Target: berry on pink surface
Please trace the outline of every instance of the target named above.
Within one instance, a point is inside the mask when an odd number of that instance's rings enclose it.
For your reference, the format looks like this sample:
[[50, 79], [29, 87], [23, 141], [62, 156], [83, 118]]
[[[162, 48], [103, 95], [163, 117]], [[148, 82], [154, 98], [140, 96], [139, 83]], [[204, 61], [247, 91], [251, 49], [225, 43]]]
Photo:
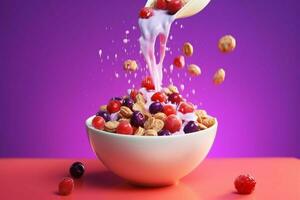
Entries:
[[248, 175], [241, 175], [236, 178], [234, 182], [234, 184], [236, 189], [239, 194], [249, 194], [253, 192], [255, 188], [256, 184], [255, 178], [250, 175], [246, 174]]
[[67, 195], [71, 194], [74, 188], [74, 182], [72, 178], [65, 178], [59, 183], [58, 190], [60, 195]]

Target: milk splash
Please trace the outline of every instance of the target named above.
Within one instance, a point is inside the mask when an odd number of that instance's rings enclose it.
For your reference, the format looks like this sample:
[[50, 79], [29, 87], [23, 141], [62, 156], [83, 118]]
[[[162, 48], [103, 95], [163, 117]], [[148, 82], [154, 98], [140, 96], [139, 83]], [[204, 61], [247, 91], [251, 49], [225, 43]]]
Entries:
[[[142, 34], [139, 40], [141, 50], [143, 54], [151, 76], [153, 80], [155, 87], [155, 91], [160, 91], [162, 86], [163, 72], [163, 63], [165, 56], [166, 49], [166, 45], [172, 23], [176, 18], [172, 15], [168, 15], [167, 11], [161, 10], [154, 10], [154, 15], [148, 19], [139, 19], [139, 26]], [[160, 48], [160, 56], [158, 64], [155, 56], [155, 42], [159, 36]]]

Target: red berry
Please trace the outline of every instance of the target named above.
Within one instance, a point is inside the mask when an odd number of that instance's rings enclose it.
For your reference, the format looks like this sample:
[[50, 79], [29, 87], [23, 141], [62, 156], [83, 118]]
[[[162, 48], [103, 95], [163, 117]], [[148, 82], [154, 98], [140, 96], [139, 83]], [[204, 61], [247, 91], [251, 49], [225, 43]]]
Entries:
[[163, 108], [163, 113], [167, 115], [168, 116], [174, 114], [176, 114], [176, 110], [174, 106], [170, 105], [165, 105]]
[[250, 175], [241, 175], [237, 177], [234, 182], [235, 188], [236, 188], [238, 193], [241, 194], [249, 194], [253, 192], [255, 188], [256, 182], [254, 178]]
[[121, 121], [118, 126], [116, 130], [117, 133], [122, 134], [130, 135], [133, 134], [133, 129], [131, 125], [128, 121]]
[[171, 93], [173, 94], [169, 95], [168, 100], [172, 103], [176, 104], [180, 104], [180, 103], [182, 100], [181, 96], [177, 93]]
[[167, 0], [157, 0], [155, 6], [156, 9], [165, 10], [167, 9]]
[[142, 80], [142, 82], [141, 86], [147, 89], [148, 90], [154, 90], [155, 88], [152, 78], [149, 76], [146, 77], [146, 78]]
[[136, 95], [138, 94], [138, 90], [134, 89], [132, 89], [130, 93], [130, 98], [134, 101], [136, 101]]
[[99, 116], [97, 116], [93, 118], [92, 123], [93, 127], [100, 130], [103, 130], [104, 128], [105, 121], [103, 117]]
[[110, 113], [114, 113], [119, 111], [121, 106], [121, 102], [117, 100], [111, 100], [107, 106], [107, 111]]
[[160, 92], [156, 92], [156, 93], [152, 95], [151, 100], [154, 101], [162, 102], [166, 102], [167, 98], [167, 97], [164, 93]]
[[145, 7], [141, 9], [139, 14], [140, 18], [147, 19], [151, 17], [152, 15], [153, 17], [153, 9], [151, 8]]
[[183, 68], [185, 65], [185, 60], [183, 56], [179, 56], [175, 58], [173, 62], [173, 65], [178, 68]]
[[59, 190], [59, 194], [62, 195], [67, 195], [71, 194], [74, 188], [74, 182], [72, 178], [64, 178], [59, 184], [58, 188]]
[[173, 133], [179, 131], [182, 125], [182, 121], [179, 118], [178, 119], [176, 115], [171, 115], [167, 117], [165, 121], [165, 127], [163, 127], [171, 133]]
[[182, 113], [184, 114], [189, 113], [190, 113], [194, 112], [194, 105], [191, 103], [190, 103], [185, 102], [181, 103], [178, 110]]
[[170, 14], [174, 14], [181, 9], [183, 5], [181, 0], [173, 0], [169, 1], [167, 5], [167, 9], [169, 13]]

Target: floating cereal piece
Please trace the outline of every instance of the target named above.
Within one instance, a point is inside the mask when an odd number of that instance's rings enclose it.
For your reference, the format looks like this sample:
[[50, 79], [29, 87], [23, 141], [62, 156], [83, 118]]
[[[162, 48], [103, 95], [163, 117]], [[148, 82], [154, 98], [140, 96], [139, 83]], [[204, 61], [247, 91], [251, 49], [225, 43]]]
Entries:
[[134, 135], [136, 135], [140, 136], [144, 135], [145, 129], [141, 127], [138, 127], [134, 133]]
[[235, 38], [231, 35], [226, 35], [224, 36], [219, 40], [218, 47], [220, 51], [225, 53], [230, 52], [234, 50], [236, 46], [236, 42]]
[[198, 66], [194, 64], [190, 64], [188, 68], [188, 70], [189, 74], [193, 76], [197, 76], [201, 75], [201, 70]]
[[214, 84], [218, 85], [222, 83], [223, 83], [223, 82], [225, 79], [225, 73], [224, 69], [220, 68], [214, 75], [213, 80]]
[[107, 105], [103, 105], [101, 106], [100, 107], [100, 111], [107, 111]]
[[157, 136], [158, 135], [157, 131], [156, 131], [152, 129], [148, 129], [150, 130], [146, 130], [144, 133], [145, 136]]
[[118, 127], [119, 123], [118, 121], [109, 121], [105, 123], [104, 127], [104, 131], [110, 132], [113, 133], [115, 132], [117, 127]]
[[165, 113], [159, 112], [157, 113], [153, 116], [156, 120], [157, 119], [164, 121], [167, 117]]
[[125, 118], [130, 118], [131, 117], [133, 113], [130, 108], [129, 108], [125, 106], [121, 106], [119, 114], [120, 117]]
[[171, 84], [168, 86], [168, 90], [169, 89], [171, 93], [179, 93], [178, 88], [175, 86]]
[[123, 66], [124, 68], [124, 70], [129, 71], [136, 71], [138, 67], [138, 66], [135, 60], [131, 60], [129, 59], [125, 61]]
[[172, 94], [171, 90], [168, 88], [163, 88], [163, 92], [167, 95], [168, 95]]
[[193, 47], [191, 43], [187, 42], [185, 43], [184, 43], [183, 48], [183, 52], [187, 57], [188, 55], [188, 57], [193, 55]]

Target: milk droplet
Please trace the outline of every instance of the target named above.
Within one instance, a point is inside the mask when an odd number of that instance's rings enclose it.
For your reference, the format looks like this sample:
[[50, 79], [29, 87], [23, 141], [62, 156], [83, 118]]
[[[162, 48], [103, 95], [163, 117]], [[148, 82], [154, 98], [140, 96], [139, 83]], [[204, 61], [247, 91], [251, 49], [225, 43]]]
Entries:
[[180, 26], [181, 30], [183, 27], [182, 23]]
[[194, 96], [196, 92], [195, 89], [192, 89], [192, 93]]
[[132, 26], [132, 29], [135, 30], [136, 30], [136, 26]]
[[130, 78], [128, 81], [128, 84], [132, 83], [131, 82]]
[[126, 45], [129, 41], [129, 39], [125, 38], [123, 40], [124, 45], [125, 43]]
[[102, 53], [102, 49], [99, 49], [99, 52], [98, 52], [101, 59]]
[[174, 67], [173, 65], [170, 65], [170, 71], [172, 74]]
[[119, 56], [116, 54], [113, 56], [116, 58]]
[[186, 95], [187, 99], [189, 97], [189, 93], [187, 93]]
[[190, 83], [191, 81], [191, 76], [189, 79]]
[[179, 22], [175, 21], [175, 25], [179, 24], [177, 23]]
[[169, 81], [172, 85], [173, 83], [173, 81], [171, 77], [169, 80]]
[[165, 68], [162, 70], [166, 73], [167, 73], [167, 69]]
[[142, 51], [140, 49], [139, 54], [142, 54]]
[[127, 35], [130, 33], [129, 30], [126, 30], [125, 33]]
[[115, 77], [118, 78], [119, 78], [119, 74], [117, 73], [115, 73]]
[[170, 40], [173, 40], [173, 36], [171, 34], [170, 36]]
[[127, 78], [127, 74], [126, 72], [124, 76]]
[[183, 92], [184, 89], [184, 85], [182, 84], [181, 83], [180, 87]]
[[135, 73], [134, 76], [135, 79], [137, 77], [137, 73]]
[[115, 43], [114, 39], [113, 41], [112, 39], [112, 43]]
[[127, 53], [127, 49], [125, 47], [124, 52]]
[[106, 58], [107, 58], [107, 59], [108, 61], [110, 57], [109, 56], [108, 54]]
[[178, 79], [180, 76], [180, 74], [178, 72], [177, 75]]

